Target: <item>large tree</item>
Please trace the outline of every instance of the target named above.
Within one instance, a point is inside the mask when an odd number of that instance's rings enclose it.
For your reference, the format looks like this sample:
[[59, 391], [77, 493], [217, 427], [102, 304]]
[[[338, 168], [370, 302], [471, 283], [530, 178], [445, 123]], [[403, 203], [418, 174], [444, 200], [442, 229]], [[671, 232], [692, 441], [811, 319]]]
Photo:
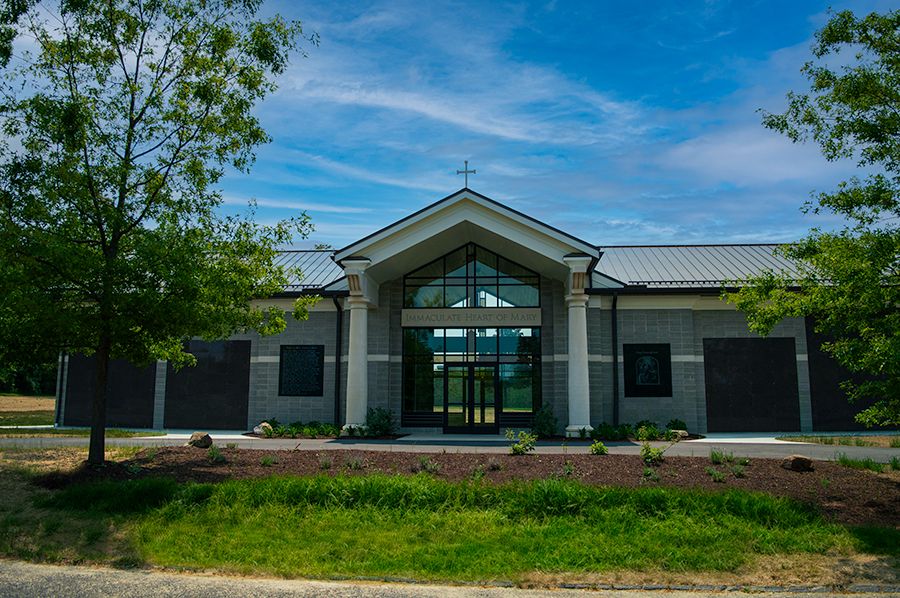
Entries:
[[[315, 43], [315, 35], [304, 38], [300, 24], [281, 19], [255, 20], [261, 0], [60, 0], [51, 7], [31, 0], [7, 0], [0, 15], [0, 59], [7, 68], [0, 99], [3, 136], [0, 147], [0, 360], [38, 359], [58, 350], [96, 354], [97, 369], [88, 462], [103, 462], [108, 368], [111, 358], [124, 358], [141, 365], [161, 358], [181, 366], [194, 360], [182, 351], [184, 338], [220, 339], [240, 330], [253, 329], [268, 335], [284, 328], [284, 314], [251, 301], [280, 291], [291, 274], [272, 264], [279, 245], [310, 230], [306, 216], [267, 227], [254, 224], [252, 206], [244, 217], [223, 216], [219, 208], [223, 200], [216, 185], [228, 164], [243, 172], [253, 161], [253, 148], [269, 139], [251, 109], [270, 92], [303, 38]], [[305, 302], [294, 305], [295, 317], [305, 317]]]
[[811, 138], [829, 161], [852, 158], [867, 174], [840, 184], [835, 191], [816, 193], [803, 209], [810, 213], [829, 212], [845, 217], [846, 225], [833, 233], [814, 228], [803, 241], [780, 247], [779, 252], [797, 264], [798, 273], [764, 273], [727, 298], [747, 313], [752, 328], [766, 335], [785, 316], [815, 316], [817, 331], [830, 334], [833, 340], [822, 347], [850, 371], [869, 374], [862, 383], [844, 382], [851, 400], [874, 396], [878, 403], [856, 415], [866, 426], [900, 424], [900, 229], [897, 222], [900, 215], [900, 14], [892, 12], [859, 18], [846, 11], [831, 15], [829, 22], [818, 32], [812, 49], [815, 59], [802, 67], [811, 84], [810, 94], [789, 93], [789, 107], [784, 114], [764, 114], [763, 125], [801, 143]]

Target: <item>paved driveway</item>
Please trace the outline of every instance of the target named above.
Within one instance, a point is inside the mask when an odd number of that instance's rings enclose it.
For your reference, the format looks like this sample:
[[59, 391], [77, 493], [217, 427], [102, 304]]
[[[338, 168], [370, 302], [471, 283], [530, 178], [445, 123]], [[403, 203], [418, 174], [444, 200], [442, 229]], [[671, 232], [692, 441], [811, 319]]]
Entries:
[[[291, 439], [264, 439], [245, 436], [239, 431], [214, 431], [210, 433], [217, 445], [235, 444], [240, 448], [317, 450], [349, 449], [418, 452], [507, 453], [509, 444], [502, 436], [412, 434], [393, 441], [381, 441], [353, 438], [303, 440]], [[705, 439], [675, 443], [667, 449], [667, 456], [708, 456], [712, 449], [733, 453], [735, 457], [781, 458], [794, 454], [801, 454], [820, 461], [834, 460], [839, 453], [861, 459], [870, 458], [878, 462], [887, 463], [894, 457], [900, 457], [900, 448], [861, 447], [813, 444], [779, 441], [771, 435], [747, 434], [710, 434]], [[190, 431], [171, 431], [168, 435], [142, 438], [107, 438], [107, 446], [160, 446], [183, 445], [190, 436]], [[0, 446], [46, 447], [67, 446], [88, 446], [88, 437], [76, 438], [0, 438]], [[586, 453], [590, 442], [577, 439], [566, 441], [541, 441], [537, 443], [536, 453], [547, 454]], [[604, 442], [612, 454], [639, 454], [640, 442]], [[652, 442], [653, 446], [670, 446], [665, 442]]]

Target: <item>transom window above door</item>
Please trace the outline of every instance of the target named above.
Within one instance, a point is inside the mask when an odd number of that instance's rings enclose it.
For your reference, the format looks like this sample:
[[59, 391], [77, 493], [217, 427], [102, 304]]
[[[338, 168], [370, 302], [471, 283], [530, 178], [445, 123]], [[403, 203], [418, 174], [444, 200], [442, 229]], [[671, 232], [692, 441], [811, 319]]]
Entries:
[[404, 308], [471, 308], [494, 307], [540, 307], [540, 292], [539, 277], [536, 273], [473, 243], [469, 243], [409, 274], [404, 279]]

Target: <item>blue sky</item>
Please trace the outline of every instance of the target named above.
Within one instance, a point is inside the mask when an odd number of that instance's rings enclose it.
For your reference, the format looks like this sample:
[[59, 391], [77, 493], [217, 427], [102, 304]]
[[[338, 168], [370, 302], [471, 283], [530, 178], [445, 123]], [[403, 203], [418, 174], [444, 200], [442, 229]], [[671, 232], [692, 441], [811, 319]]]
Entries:
[[302, 22], [322, 38], [279, 79], [279, 90], [255, 110], [274, 142], [259, 149], [251, 174], [229, 173], [221, 182], [228, 210], [240, 211], [253, 196], [259, 204], [258, 221], [269, 222], [307, 212], [317, 230], [307, 239], [294, 242], [298, 248], [324, 243], [340, 248], [462, 188], [464, 159], [470, 162], [469, 188], [596, 245], [786, 242], [801, 237], [813, 226], [829, 229], [842, 224], [832, 216], [804, 216], [799, 209], [814, 191], [827, 191], [856, 172], [852, 162], [827, 163], [813, 144], [797, 145], [761, 126], [759, 110], [783, 112], [788, 91], [809, 89], [800, 69], [809, 59], [813, 33], [828, 20], [827, 8], [849, 9], [860, 15], [892, 9], [891, 2], [865, 0], [838, 2], [804, 0], [528, 2], [367, 0], [268, 2], [265, 9]]

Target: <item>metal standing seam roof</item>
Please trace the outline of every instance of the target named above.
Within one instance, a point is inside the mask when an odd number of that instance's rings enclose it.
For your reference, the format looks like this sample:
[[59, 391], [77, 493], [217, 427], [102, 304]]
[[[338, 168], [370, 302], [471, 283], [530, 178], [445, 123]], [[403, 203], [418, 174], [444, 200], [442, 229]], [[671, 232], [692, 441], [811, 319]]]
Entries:
[[[334, 250], [290, 250], [280, 252], [275, 260], [275, 264], [295, 270], [294, 273], [284, 291], [296, 291], [320, 289], [343, 276], [343, 270], [333, 261]], [[302, 276], [296, 277], [296, 271], [300, 272]]]
[[602, 248], [603, 255], [595, 270], [631, 285], [644, 285], [650, 288], [673, 288], [720, 287], [724, 281], [739, 281], [765, 270], [796, 272], [792, 263], [780, 256], [773, 255], [777, 244], [758, 245], [703, 245], [681, 246], [631, 246]]
[[[630, 246], [602, 248], [603, 254], [594, 271], [630, 285], [641, 285], [651, 288], [720, 288], [725, 281], [739, 281], [765, 270], [796, 272], [792, 263], [780, 256], [774, 255], [777, 244], [759, 245]], [[299, 270], [303, 276], [292, 280], [284, 291], [313, 291], [321, 289], [343, 278], [343, 271], [333, 260], [334, 250], [291, 250], [281, 252], [276, 259], [276, 264]]]

